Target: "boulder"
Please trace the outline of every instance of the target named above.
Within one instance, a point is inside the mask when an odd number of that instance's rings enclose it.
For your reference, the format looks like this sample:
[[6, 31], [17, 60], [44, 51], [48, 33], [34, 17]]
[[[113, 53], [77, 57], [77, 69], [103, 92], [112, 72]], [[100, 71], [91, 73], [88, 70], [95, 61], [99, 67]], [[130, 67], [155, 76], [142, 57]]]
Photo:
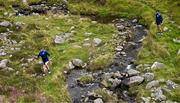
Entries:
[[174, 89], [178, 87], [178, 86], [179, 85], [174, 82], [170, 80], [166, 81], [166, 84], [169, 89]]
[[104, 103], [102, 99], [100, 98], [98, 98], [94, 100], [94, 103]]
[[146, 85], [146, 89], [151, 89], [153, 87], [158, 87], [159, 85], [159, 81], [157, 80], [155, 80], [150, 82]]
[[138, 76], [132, 76], [134, 77], [127, 78], [122, 81], [123, 84], [128, 85], [136, 85], [142, 83], [144, 81], [144, 77]]
[[152, 81], [154, 78], [154, 73], [146, 73], [142, 76], [144, 77], [146, 81]]
[[8, 21], [2, 21], [4, 22], [0, 22], [0, 26], [4, 27], [8, 27], [13, 25]]
[[139, 20], [135, 19], [131, 21], [134, 23], [137, 23], [138, 21]]
[[165, 32], [169, 30], [166, 26], [165, 28], [164, 26], [163, 31], [165, 31]]
[[86, 32], [85, 31], [84, 36], [86, 36], [87, 37], [92, 35], [92, 33]]
[[125, 28], [125, 26], [123, 25], [118, 25], [117, 27], [119, 31], [123, 31]]
[[74, 66], [77, 67], [83, 67], [83, 61], [80, 59], [74, 59], [71, 61]]
[[141, 98], [143, 101], [143, 103], [151, 103], [151, 97], [141, 97]]
[[0, 68], [3, 69], [7, 68], [7, 63], [10, 61], [7, 59], [3, 59], [5, 60], [1, 60], [0, 63]]
[[134, 69], [127, 69], [127, 74], [128, 72], [129, 76], [134, 76], [139, 74], [140, 72]]
[[158, 62], [154, 62], [152, 66], [151, 65], [151, 69], [160, 69], [165, 68], [165, 64]]
[[174, 44], [175, 43], [179, 43], [178, 44], [180, 43], [180, 39], [173, 39]]
[[76, 67], [72, 64], [71, 60], [68, 65], [68, 67], [70, 70], [75, 68]]
[[178, 55], [180, 55], [180, 48], [177, 54]]
[[112, 84], [110, 87], [114, 88], [118, 86], [118, 84], [119, 86], [121, 82], [122, 81], [116, 78], [114, 79], [110, 78], [108, 81]]
[[64, 36], [58, 36], [56, 35], [54, 42], [57, 44], [62, 44], [66, 41], [65, 40]]
[[164, 93], [163, 92], [161, 88], [157, 88], [156, 90], [155, 88], [154, 94], [153, 92], [151, 96], [155, 98], [155, 100], [161, 102], [166, 100], [166, 96], [162, 94]]
[[57, 44], [63, 44], [64, 43], [66, 39], [70, 38], [72, 35], [72, 33], [61, 33], [60, 35], [56, 35], [56, 38], [55, 36], [54, 42]]
[[95, 46], [99, 46], [102, 42], [102, 40], [98, 38], [94, 38], [93, 42]]

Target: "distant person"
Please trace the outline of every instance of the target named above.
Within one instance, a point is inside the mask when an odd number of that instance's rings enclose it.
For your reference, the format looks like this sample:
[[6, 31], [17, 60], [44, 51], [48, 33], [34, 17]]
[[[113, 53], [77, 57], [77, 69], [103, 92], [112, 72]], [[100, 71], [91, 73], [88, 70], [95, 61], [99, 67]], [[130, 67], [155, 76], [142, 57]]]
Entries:
[[157, 9], [156, 15], [155, 13], [156, 21], [157, 29], [159, 33], [162, 33], [162, 30], [161, 25], [163, 21], [163, 18], [159, 11]]
[[38, 55], [38, 58], [41, 57], [43, 62], [43, 72], [46, 73], [50, 73], [49, 66], [48, 67], [49, 62], [49, 58], [47, 58], [51, 55], [44, 49], [41, 49], [41, 50]]

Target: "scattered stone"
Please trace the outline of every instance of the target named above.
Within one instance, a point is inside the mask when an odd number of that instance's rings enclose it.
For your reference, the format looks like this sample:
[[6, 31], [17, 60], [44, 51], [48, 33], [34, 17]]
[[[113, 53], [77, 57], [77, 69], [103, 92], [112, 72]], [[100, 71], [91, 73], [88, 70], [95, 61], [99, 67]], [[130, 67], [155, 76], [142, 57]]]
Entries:
[[129, 75], [130, 76], [134, 76], [139, 74], [140, 72], [136, 70], [132, 69], [128, 69], [127, 72]]
[[97, 24], [97, 21], [92, 21], [92, 24]]
[[167, 83], [166, 84], [169, 89], [174, 89], [178, 87], [178, 84], [177, 84], [170, 80], [169, 80], [165, 82]]
[[71, 61], [74, 67], [83, 67], [83, 61], [80, 59], [74, 59]]
[[169, 30], [166, 26], [165, 28], [164, 26], [163, 31], [165, 31], [165, 32]]
[[158, 87], [159, 85], [159, 81], [157, 80], [155, 80], [150, 82], [146, 85], [146, 89], [151, 89], [153, 87]]
[[102, 40], [98, 38], [94, 38], [93, 42], [95, 46], [97, 46], [101, 45], [102, 41]]
[[72, 64], [71, 60], [68, 65], [70, 70], [75, 68], [76, 67]]
[[151, 97], [141, 97], [141, 98], [143, 101], [143, 103], [151, 103]]
[[8, 21], [2, 21], [4, 22], [0, 22], [0, 26], [4, 27], [8, 27], [13, 25]]
[[94, 99], [94, 103], [104, 103], [102, 99], [100, 98], [99, 98], [95, 100]]
[[137, 23], [138, 21], [139, 20], [135, 19], [131, 21], [134, 23]]
[[143, 82], [144, 78], [140, 76], [132, 76], [134, 77], [127, 78], [122, 81], [123, 84], [128, 85], [135, 85], [139, 84]]
[[120, 52], [124, 49], [123, 48], [122, 46], [118, 46], [115, 50], [118, 52]]
[[3, 69], [7, 68], [7, 63], [10, 61], [7, 59], [3, 59], [5, 60], [1, 60], [0, 63], [0, 68]]
[[154, 62], [152, 66], [151, 65], [151, 69], [160, 69], [165, 68], [165, 65], [162, 63], [158, 62]]
[[180, 48], [177, 54], [178, 55], [180, 55]]
[[92, 35], [92, 33], [85, 32], [84, 35], [84, 36], [88, 37]]
[[118, 25], [117, 27], [119, 31], [123, 31], [125, 28], [125, 26], [123, 25]]
[[65, 40], [71, 36], [72, 36], [72, 33], [63, 33], [59, 35], [56, 35], [54, 42], [57, 44], [62, 44], [66, 41]]
[[114, 88], [118, 86], [118, 84], [119, 86], [121, 82], [122, 81], [116, 78], [114, 79], [110, 78], [108, 81], [112, 84], [110, 87]]
[[166, 96], [162, 94], [164, 93], [163, 92], [161, 88], [156, 88], [158, 89], [155, 89], [154, 93], [153, 93], [150, 95], [156, 99], [154, 100], [161, 102], [166, 100]]
[[173, 39], [173, 42], [176, 43], [180, 43], [180, 39]]
[[146, 81], [152, 81], [154, 78], [154, 73], [146, 73], [142, 76], [144, 77]]

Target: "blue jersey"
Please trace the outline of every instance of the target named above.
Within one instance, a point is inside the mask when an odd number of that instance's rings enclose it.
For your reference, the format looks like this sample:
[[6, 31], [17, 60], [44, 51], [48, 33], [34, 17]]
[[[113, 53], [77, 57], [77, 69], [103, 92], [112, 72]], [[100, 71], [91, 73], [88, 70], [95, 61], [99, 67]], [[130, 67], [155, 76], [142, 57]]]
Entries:
[[49, 61], [48, 56], [50, 56], [50, 54], [45, 50], [41, 50], [38, 55], [38, 58], [41, 57], [44, 64], [45, 63], [48, 61]]
[[156, 14], [156, 24], [158, 25], [162, 23], [163, 19], [160, 13], [158, 11]]

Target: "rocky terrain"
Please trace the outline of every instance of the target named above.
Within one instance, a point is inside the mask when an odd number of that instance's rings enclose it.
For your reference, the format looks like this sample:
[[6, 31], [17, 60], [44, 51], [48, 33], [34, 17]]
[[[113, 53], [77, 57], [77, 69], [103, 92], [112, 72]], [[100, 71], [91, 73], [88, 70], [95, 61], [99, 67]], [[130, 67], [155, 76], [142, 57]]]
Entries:
[[[155, 34], [155, 30], [150, 17], [144, 19], [143, 16], [134, 16], [136, 15], [141, 15], [137, 13], [131, 15], [131, 11], [128, 15], [122, 10], [117, 13], [115, 9], [119, 8], [112, 2], [100, 0], [100, 1], [88, 3], [84, 1], [64, 1], [60, 3], [52, 3], [52, 1], [31, 2], [24, 0], [23, 4], [13, 3], [8, 7], [5, 2], [0, 2], [0, 13], [2, 14], [0, 17], [0, 59], [0, 103], [4, 103], [8, 102], [13, 103], [30, 103], [34, 102], [41, 103], [59, 103], [63, 102], [82, 103], [153, 103], [179, 103], [179, 63], [179, 58], [180, 52], [179, 45], [180, 41], [178, 36], [179, 28], [178, 19], [169, 19], [168, 13], [163, 12], [166, 26], [163, 27], [163, 35]], [[51, 73], [45, 75], [42, 71], [42, 62], [39, 60], [34, 60], [41, 48], [47, 49], [50, 53], [50, 62]], [[154, 10], [153, 4], [149, 6], [146, 1], [140, 0], [136, 1], [124, 1], [123, 7], [128, 2], [132, 4], [132, 10], [138, 5], [148, 6], [146, 7], [149, 11]], [[109, 11], [112, 5], [116, 7], [111, 11]], [[100, 5], [98, 8], [96, 4]]]

